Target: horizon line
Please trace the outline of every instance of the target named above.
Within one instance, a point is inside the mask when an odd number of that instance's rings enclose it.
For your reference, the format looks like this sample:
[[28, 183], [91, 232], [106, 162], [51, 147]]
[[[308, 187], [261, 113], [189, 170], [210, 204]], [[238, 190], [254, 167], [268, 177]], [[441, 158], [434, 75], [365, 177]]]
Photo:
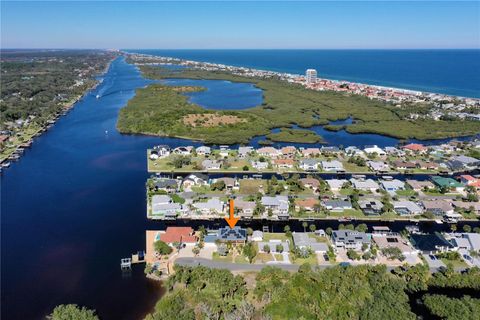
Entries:
[[110, 48], [99, 48], [91, 47], [79, 48], [71, 47], [73, 48], [63, 47], [22, 47], [18, 48], [12, 47], [7, 47], [5, 48], [0, 48], [0, 51], [5, 50], [120, 50], [118, 51], [127, 50], [480, 50], [480, 47], [438, 48], [371, 48]]

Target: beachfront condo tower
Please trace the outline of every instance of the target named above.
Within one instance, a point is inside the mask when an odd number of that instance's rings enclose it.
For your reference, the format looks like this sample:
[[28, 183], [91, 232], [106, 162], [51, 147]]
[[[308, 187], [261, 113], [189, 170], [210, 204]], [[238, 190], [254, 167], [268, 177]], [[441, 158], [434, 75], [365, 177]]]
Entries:
[[309, 83], [315, 83], [317, 78], [317, 71], [314, 69], [307, 69], [306, 72], [306, 82]]

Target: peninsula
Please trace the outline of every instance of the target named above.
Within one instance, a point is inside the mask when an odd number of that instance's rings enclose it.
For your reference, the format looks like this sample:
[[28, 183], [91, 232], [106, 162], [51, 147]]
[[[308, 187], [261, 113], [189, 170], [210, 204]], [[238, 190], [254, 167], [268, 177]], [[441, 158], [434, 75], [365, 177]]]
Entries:
[[[299, 127], [306, 128], [318, 125], [328, 125], [332, 121], [352, 118], [354, 123], [343, 126], [346, 131], [352, 133], [374, 133], [401, 139], [413, 138], [422, 140], [468, 136], [480, 133], [480, 121], [450, 116], [434, 117], [429, 115], [438, 105], [432, 100], [418, 102], [407, 99], [403, 102], [368, 96], [356, 91], [348, 91], [344, 92], [332, 89], [316, 90], [310, 85], [297, 81], [295, 76], [265, 72], [252, 72], [248, 69], [197, 63], [193, 65], [185, 62], [158, 57], [150, 57], [146, 60], [144, 55], [128, 54], [128, 61], [137, 64], [145, 77], [158, 80], [173, 78], [213, 80], [225, 80], [235, 82], [248, 82], [263, 90], [264, 102], [260, 105], [252, 108], [240, 110], [208, 110], [188, 101], [176, 87], [154, 84], [137, 91], [137, 94], [120, 113], [117, 126], [122, 133], [135, 133], [186, 138], [212, 144], [223, 144], [246, 143], [255, 136], [265, 135], [275, 141], [298, 142], [312, 143], [322, 139], [314, 131], [295, 129], [272, 135], [271, 129]], [[184, 63], [182, 68], [174, 69], [163, 67], [159, 64]], [[476, 99], [467, 99], [469, 103], [476, 103]], [[330, 126], [329, 129], [340, 129]]]

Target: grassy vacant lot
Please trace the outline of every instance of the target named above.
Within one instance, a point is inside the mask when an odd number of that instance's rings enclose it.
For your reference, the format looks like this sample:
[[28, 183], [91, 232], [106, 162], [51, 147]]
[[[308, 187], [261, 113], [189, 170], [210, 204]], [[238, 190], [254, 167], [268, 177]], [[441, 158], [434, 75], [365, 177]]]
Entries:
[[[145, 89], [138, 90], [137, 94], [120, 113], [118, 125], [119, 130], [128, 133], [140, 133], [191, 138], [212, 143], [246, 143], [252, 136], [268, 134], [271, 128], [290, 127], [295, 124], [301, 127], [306, 128], [316, 125], [324, 125], [333, 120], [345, 119], [352, 116], [354, 123], [345, 127], [349, 133], [376, 133], [404, 139], [409, 138], [426, 139], [456, 137], [475, 134], [480, 131], [480, 122], [459, 120], [445, 121], [421, 120], [407, 120], [410, 106], [398, 107], [376, 100], [371, 100], [363, 96], [327, 91], [317, 91], [306, 89], [302, 86], [288, 83], [274, 79], [251, 78], [233, 75], [229, 73], [186, 69], [179, 71], [172, 71], [152, 66], [140, 66], [145, 77], [156, 79], [172, 78], [213, 79], [253, 83], [264, 92], [264, 102], [256, 107], [239, 111], [211, 111], [187, 102], [185, 97], [177, 92], [176, 95], [167, 92], [171, 91], [160, 85], [153, 85]], [[208, 126], [185, 126], [183, 119], [190, 114], [210, 114], [215, 112], [219, 117], [227, 115], [234, 116], [237, 122], [216, 127]], [[295, 142], [311, 142], [314, 137], [310, 134], [301, 137], [295, 132]], [[274, 138], [280, 140], [284, 136], [276, 134]]]

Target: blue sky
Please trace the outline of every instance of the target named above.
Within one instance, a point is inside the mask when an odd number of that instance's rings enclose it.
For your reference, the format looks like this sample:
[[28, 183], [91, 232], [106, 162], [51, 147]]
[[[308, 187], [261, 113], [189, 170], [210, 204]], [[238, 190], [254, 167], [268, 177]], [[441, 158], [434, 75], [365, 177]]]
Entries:
[[1, 48], [361, 48], [480, 48], [480, 2], [454, 2], [440, 1], [418, 2], [411, 1], [395, 2], [390, 1], [320, 2], [173, 2], [77, 2], [69, 1], [45, 2], [1, 1]]

